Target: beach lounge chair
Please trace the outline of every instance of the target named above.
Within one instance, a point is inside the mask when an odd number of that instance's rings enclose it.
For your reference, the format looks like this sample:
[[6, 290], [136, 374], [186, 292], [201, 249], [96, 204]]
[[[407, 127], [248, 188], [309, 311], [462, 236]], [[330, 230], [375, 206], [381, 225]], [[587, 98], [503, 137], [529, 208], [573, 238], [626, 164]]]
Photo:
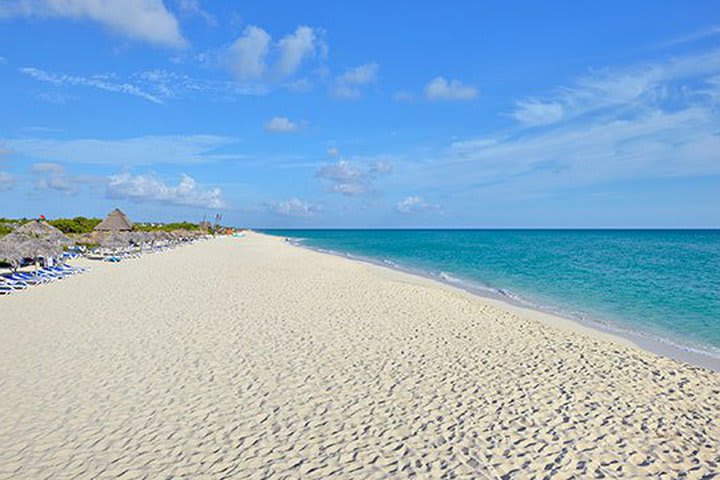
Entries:
[[3, 275], [4, 276], [0, 276], [0, 286], [5, 288], [9, 288], [15, 290], [21, 290], [25, 289], [29, 286], [26, 282], [18, 280], [14, 280], [8, 277]]

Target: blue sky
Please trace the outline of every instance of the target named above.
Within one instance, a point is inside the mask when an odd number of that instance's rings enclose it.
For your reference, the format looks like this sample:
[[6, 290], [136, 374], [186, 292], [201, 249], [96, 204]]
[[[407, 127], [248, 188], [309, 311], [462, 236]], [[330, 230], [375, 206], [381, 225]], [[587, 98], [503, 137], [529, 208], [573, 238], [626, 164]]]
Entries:
[[720, 226], [720, 13], [716, 2], [413, 2], [387, 2], [139, 0], [113, 1], [81, 0], [5, 0], [0, 5], [0, 216], [100, 216], [118, 205], [137, 220], [200, 220], [221, 213], [227, 224], [260, 227], [716, 227]]

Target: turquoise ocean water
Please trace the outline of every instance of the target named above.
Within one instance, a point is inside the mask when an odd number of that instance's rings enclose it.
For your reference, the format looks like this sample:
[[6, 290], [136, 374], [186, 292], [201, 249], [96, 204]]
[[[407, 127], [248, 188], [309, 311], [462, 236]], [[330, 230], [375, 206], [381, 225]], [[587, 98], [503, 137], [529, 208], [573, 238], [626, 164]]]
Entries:
[[441, 279], [478, 292], [507, 298], [515, 302], [600, 326], [617, 332], [643, 336], [691, 351], [699, 351], [720, 357], [720, 230], [268, 230], [264, 233], [288, 237], [308, 247], [358, 257]]

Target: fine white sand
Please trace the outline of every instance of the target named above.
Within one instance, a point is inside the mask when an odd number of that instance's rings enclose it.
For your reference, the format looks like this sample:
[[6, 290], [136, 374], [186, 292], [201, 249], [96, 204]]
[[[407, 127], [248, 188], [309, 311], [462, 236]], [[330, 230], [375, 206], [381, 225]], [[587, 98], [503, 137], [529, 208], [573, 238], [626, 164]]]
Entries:
[[720, 374], [658, 356], [615, 341], [557, 325], [425, 279], [288, 245], [279, 239], [252, 234], [244, 238], [221, 238], [114, 265], [97, 263], [85, 274], [0, 299], [0, 478], [409, 478], [617, 478], [700, 478], [720, 471]]

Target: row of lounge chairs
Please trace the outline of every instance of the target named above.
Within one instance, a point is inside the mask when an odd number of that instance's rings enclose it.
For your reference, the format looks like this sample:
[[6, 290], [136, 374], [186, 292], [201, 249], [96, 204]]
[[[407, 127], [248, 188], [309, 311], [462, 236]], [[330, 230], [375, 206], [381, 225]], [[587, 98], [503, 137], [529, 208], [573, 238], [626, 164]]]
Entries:
[[178, 246], [192, 243], [207, 237], [199, 237], [197, 238], [171, 242], [162, 242], [144, 243], [141, 245], [126, 246], [121, 248], [112, 248], [100, 247], [86, 253], [85, 257], [91, 260], [97, 260], [116, 263], [126, 259], [138, 258], [145, 254], [149, 254], [163, 251], [174, 248]]
[[86, 268], [77, 267], [64, 263], [62, 264], [38, 269], [34, 271], [19, 271], [7, 273], [0, 275], [0, 295], [6, 295], [29, 288], [29, 287], [61, 280], [70, 276], [85, 272]]
[[74, 247], [70, 250], [63, 253], [59, 259], [60, 265], [41, 268], [31, 271], [17, 271], [0, 274], [0, 295], [8, 295], [34, 286], [61, 280], [69, 276], [84, 272], [88, 269], [69, 265], [66, 261], [81, 257], [90, 259], [116, 263], [129, 258], [137, 258], [146, 253], [154, 253], [170, 249], [183, 244], [192, 243], [200, 238], [177, 241], [160, 242], [138, 246], [128, 246], [118, 249], [98, 248], [88, 253], [79, 247]]

